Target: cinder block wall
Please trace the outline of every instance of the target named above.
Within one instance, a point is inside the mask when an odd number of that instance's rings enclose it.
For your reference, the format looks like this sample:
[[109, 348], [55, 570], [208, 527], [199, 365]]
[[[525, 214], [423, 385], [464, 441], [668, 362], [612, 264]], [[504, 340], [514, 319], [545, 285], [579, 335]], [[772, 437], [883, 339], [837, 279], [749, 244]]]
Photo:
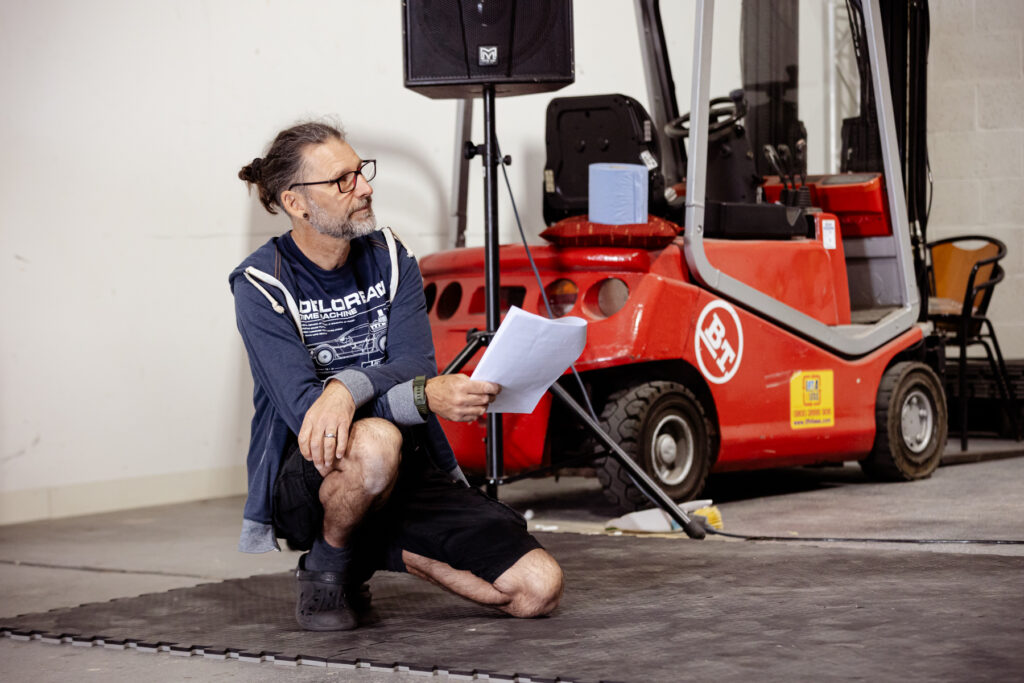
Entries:
[[996, 289], [990, 310], [1006, 358], [1024, 358], [1024, 0], [932, 0], [930, 7], [932, 31], [929, 70], [929, 148], [934, 184], [934, 198], [928, 236], [930, 240], [961, 234], [985, 234], [1005, 241], [1009, 253], [1003, 264], [1008, 276]]

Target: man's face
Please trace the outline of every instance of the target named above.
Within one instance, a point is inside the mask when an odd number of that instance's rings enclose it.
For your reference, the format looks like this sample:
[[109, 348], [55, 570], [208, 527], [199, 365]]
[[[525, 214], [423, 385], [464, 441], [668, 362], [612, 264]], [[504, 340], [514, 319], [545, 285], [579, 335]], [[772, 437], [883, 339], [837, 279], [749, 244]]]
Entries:
[[[358, 173], [354, 187], [350, 192], [340, 193], [337, 184], [312, 185], [301, 188], [308, 204], [309, 223], [321, 234], [349, 240], [372, 233], [376, 228], [376, 222], [372, 207], [372, 186]], [[308, 148], [306, 152], [306, 168], [304, 181], [316, 181], [336, 178], [347, 172], [357, 170], [362, 160], [348, 144], [332, 138], [325, 143]]]

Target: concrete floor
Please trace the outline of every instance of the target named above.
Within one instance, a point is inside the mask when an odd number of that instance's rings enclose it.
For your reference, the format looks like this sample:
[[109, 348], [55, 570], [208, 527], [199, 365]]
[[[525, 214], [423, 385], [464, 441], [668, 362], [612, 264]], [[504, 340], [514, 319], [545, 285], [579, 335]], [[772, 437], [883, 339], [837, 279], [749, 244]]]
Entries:
[[[713, 476], [707, 494], [720, 507], [727, 532], [788, 538], [825, 537], [901, 539], [1024, 539], [1024, 457], [1024, 444], [975, 440], [968, 455], [949, 447], [947, 462], [930, 480], [908, 484], [876, 484], [867, 481], [855, 466], [791, 469]], [[0, 626], [6, 617], [264, 573], [274, 573], [294, 568], [296, 553], [284, 552], [252, 557], [235, 552], [242, 500], [238, 497], [85, 517], [0, 527]], [[345, 671], [209, 660], [19, 641], [0, 638], [0, 680], [207, 680], [335, 680], [399, 682], [423, 677], [363, 670]], [[595, 479], [567, 477], [524, 481], [501, 488], [502, 499], [521, 511], [532, 511], [531, 523], [537, 530], [603, 534], [604, 523], [618, 513], [605, 502]], [[842, 542], [847, 547], [1024, 557], [1024, 545], [916, 545], [889, 543]], [[705, 543], [746, 543], [712, 536]]]

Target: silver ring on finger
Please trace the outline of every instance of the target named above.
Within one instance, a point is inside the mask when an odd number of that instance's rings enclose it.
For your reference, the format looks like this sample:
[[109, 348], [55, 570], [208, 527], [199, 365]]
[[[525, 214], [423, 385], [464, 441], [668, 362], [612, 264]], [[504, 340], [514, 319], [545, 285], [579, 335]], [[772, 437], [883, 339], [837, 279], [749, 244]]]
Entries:
[[336, 439], [336, 434], [332, 433], [325, 433], [324, 436], [325, 439]]

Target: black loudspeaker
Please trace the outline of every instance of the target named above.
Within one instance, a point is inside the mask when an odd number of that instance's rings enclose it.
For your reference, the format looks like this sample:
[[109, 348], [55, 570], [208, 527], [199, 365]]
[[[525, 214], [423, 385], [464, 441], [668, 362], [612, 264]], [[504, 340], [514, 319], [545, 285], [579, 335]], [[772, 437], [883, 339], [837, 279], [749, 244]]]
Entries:
[[497, 96], [519, 95], [557, 90], [574, 82], [574, 68], [571, 0], [403, 0], [405, 86], [431, 98], [461, 98], [481, 95], [482, 84], [493, 84]]

